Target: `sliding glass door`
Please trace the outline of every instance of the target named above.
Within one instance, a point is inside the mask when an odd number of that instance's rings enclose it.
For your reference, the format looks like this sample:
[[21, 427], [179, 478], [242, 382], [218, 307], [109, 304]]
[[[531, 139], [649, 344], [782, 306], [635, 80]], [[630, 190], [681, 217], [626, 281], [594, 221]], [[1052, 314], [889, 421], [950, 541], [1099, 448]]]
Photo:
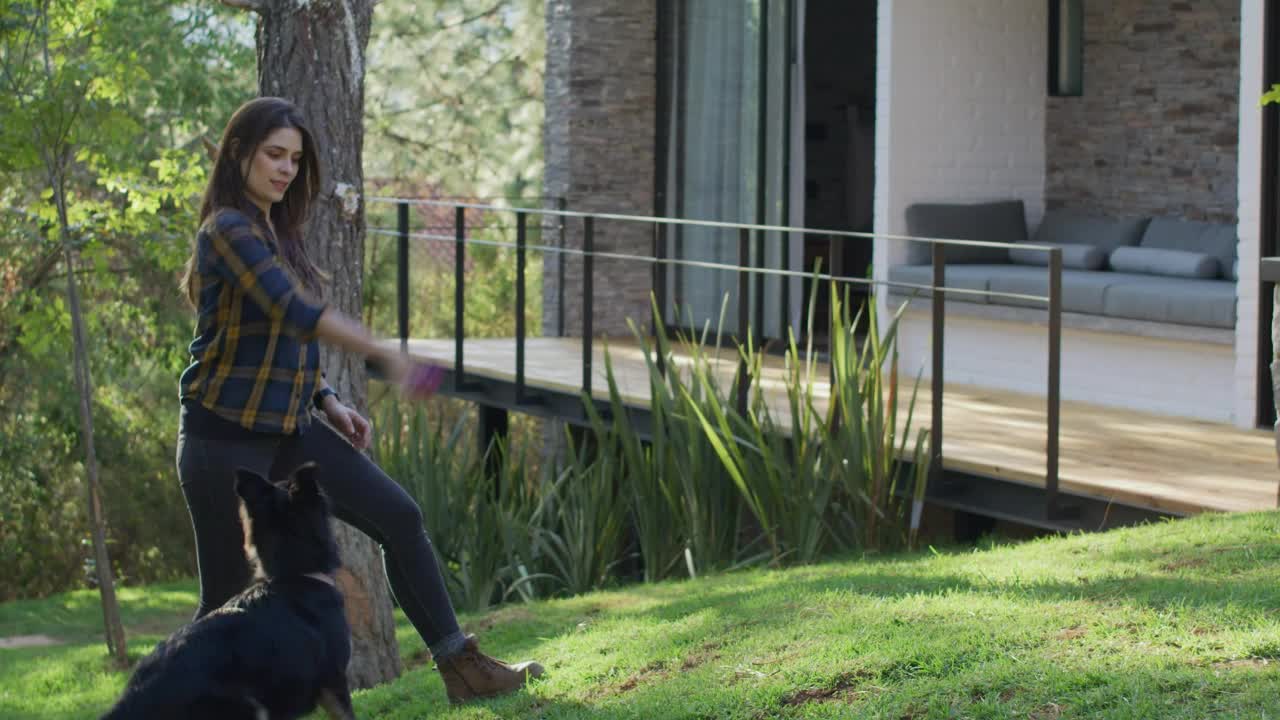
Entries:
[[[787, 225], [789, 205], [790, 62], [791, 0], [667, 0], [663, 12], [661, 129], [661, 212], [671, 217], [775, 225]], [[708, 326], [733, 334], [738, 328], [738, 277], [735, 272], [708, 267], [673, 266], [665, 272], [666, 323], [699, 330]], [[740, 264], [738, 230], [679, 226], [665, 236], [668, 257], [726, 265]], [[783, 337], [783, 320], [789, 313], [789, 285], [780, 278], [754, 275], [750, 283], [750, 317], [756, 336]], [[786, 237], [776, 233], [753, 234], [750, 256], [742, 261], [756, 267], [789, 267]]]

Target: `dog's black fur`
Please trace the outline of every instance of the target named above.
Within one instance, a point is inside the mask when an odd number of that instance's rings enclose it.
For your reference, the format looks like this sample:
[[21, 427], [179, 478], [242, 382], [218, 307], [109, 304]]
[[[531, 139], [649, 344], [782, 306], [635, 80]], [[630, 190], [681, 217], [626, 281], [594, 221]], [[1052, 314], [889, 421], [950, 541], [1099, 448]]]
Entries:
[[121, 699], [102, 720], [145, 718], [279, 720], [303, 717], [320, 703], [333, 718], [354, 718], [345, 673], [350, 656], [350, 636], [341, 596], [335, 586], [307, 574], [331, 575], [341, 564], [331, 528], [328, 503], [316, 484], [317, 467], [311, 465], [298, 469], [284, 489], [249, 471], [237, 470], [236, 491], [243, 503], [247, 553], [258, 561], [260, 574], [254, 585], [218, 609], [173, 634], [139, 664]]

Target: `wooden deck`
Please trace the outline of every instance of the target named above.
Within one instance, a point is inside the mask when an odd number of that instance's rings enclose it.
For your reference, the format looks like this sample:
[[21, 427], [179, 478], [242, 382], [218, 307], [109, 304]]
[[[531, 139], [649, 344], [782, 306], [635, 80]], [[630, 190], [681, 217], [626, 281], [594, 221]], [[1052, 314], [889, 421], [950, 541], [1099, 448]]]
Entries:
[[[1257, 510], [1278, 507], [1280, 477], [1272, 435], [1265, 431], [1063, 401], [1061, 413], [1060, 487], [1111, 500], [1174, 513]], [[1037, 486], [1044, 483], [1046, 428], [1044, 399], [1005, 391], [946, 384], [944, 396], [944, 468]], [[582, 345], [577, 338], [529, 338], [526, 342], [526, 387], [575, 394], [582, 388]], [[464, 358], [466, 374], [510, 382], [515, 378], [515, 341], [509, 339], [467, 339]], [[618, 385], [629, 404], [648, 407], [649, 381], [642, 353], [634, 340], [607, 342]], [[453, 368], [454, 340], [410, 340], [411, 354]], [[785, 419], [787, 411], [779, 360], [769, 363], [763, 384], [769, 405], [779, 419]], [[604, 354], [606, 341], [596, 341], [593, 356], [593, 396], [607, 400]], [[927, 382], [921, 385], [913, 422], [928, 425], [930, 396]], [[727, 348], [717, 357], [725, 388], [736, 367], [736, 354]], [[817, 369], [820, 407], [826, 408], [826, 365]], [[687, 365], [689, 359], [677, 357], [675, 363]], [[909, 397], [910, 387], [903, 387], [901, 397]]]

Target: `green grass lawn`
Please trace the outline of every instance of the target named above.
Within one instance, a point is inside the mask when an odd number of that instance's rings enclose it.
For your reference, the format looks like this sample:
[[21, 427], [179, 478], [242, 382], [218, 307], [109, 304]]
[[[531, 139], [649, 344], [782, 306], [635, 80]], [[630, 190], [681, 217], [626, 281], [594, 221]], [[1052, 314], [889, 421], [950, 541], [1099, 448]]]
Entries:
[[[568, 599], [509, 607], [463, 620], [495, 655], [513, 659], [535, 657], [547, 665], [549, 677], [511, 698], [449, 710], [438, 675], [424, 662], [423, 646], [401, 616], [399, 635], [408, 670], [397, 682], [356, 695], [357, 712], [366, 718], [763, 718], [782, 717], [955, 718], [1280, 718], [1280, 513], [1204, 517], [1135, 529], [971, 550], [838, 560], [818, 566], [782, 571], [751, 571], [691, 581], [632, 587]], [[0, 637], [43, 633], [66, 641], [52, 648], [0, 649], [0, 718], [95, 718], [122, 688], [126, 674], [106, 670], [96, 593], [76, 592], [47, 600], [0, 605]], [[121, 596], [133, 654], [139, 655], [188, 617], [195, 600], [194, 585], [183, 583], [123, 590]]]

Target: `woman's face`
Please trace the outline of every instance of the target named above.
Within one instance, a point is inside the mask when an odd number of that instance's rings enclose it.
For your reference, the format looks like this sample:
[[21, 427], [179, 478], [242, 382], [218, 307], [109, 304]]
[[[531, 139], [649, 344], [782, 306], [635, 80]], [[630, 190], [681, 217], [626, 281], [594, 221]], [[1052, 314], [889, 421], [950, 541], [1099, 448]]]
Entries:
[[240, 166], [245, 178], [246, 193], [250, 200], [268, 215], [271, 205], [282, 200], [288, 187], [297, 175], [302, 155], [302, 135], [296, 128], [285, 128], [274, 129], [259, 145], [253, 157], [244, 159]]

